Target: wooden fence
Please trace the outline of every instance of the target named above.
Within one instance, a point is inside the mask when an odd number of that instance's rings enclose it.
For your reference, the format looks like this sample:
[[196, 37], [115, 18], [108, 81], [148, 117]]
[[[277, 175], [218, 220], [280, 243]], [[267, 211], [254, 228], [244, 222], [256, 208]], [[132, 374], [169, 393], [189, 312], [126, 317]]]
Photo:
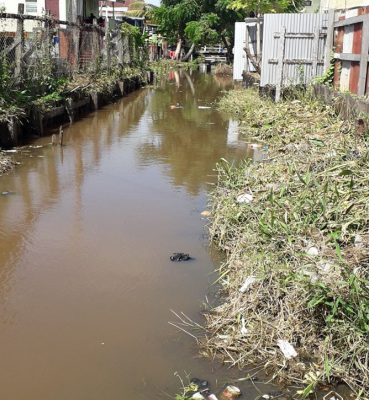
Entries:
[[135, 51], [130, 43], [128, 38], [121, 34], [119, 25], [112, 29], [99, 26], [96, 21], [92, 24], [81, 24], [53, 19], [47, 16], [43, 17], [24, 15], [24, 4], [19, 4], [18, 14], [0, 14], [0, 61], [6, 64], [16, 79], [25, 77], [33, 79], [28, 74], [38, 72], [37, 68], [42, 66], [47, 61], [51, 62], [53, 73], [60, 75], [70, 74], [83, 70], [101, 68], [102, 64], [108, 70], [115, 65], [130, 65]]
[[360, 96], [366, 95], [368, 91], [368, 69], [369, 47], [369, 7], [361, 7], [343, 11], [336, 11], [333, 25], [334, 33], [332, 42], [334, 53], [334, 84], [335, 88], [343, 91], [349, 91]]

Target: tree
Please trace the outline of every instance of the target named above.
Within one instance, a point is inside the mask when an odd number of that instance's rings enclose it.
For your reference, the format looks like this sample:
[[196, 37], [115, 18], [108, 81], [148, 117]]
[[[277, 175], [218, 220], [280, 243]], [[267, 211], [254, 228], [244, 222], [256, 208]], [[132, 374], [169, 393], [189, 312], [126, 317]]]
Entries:
[[127, 15], [133, 17], [146, 17], [150, 15], [155, 6], [145, 3], [145, 1], [138, 0], [133, 2], [128, 6], [128, 10], [124, 13]]
[[153, 11], [154, 20], [159, 24], [159, 29], [162, 34], [166, 36], [170, 43], [177, 43], [176, 58], [179, 57], [183, 43], [187, 41], [189, 45], [190, 49], [184, 58], [187, 59], [197, 44], [209, 44], [222, 42], [228, 51], [228, 56], [231, 58], [234, 39], [234, 25], [236, 21], [241, 21], [246, 17], [252, 15], [260, 15], [264, 13], [287, 12], [297, 11], [303, 6], [304, 0], [162, 0], [161, 6]]
[[297, 12], [303, 7], [305, 0], [224, 0], [228, 3], [227, 5], [230, 9], [237, 10], [241, 10], [249, 13], [251, 12], [257, 15], [268, 13]]
[[153, 11], [154, 20], [159, 24], [159, 29], [162, 34], [166, 36], [170, 43], [177, 42], [176, 54], [176, 58], [179, 58], [182, 46], [185, 39], [185, 29], [188, 22], [195, 21], [201, 17], [200, 0], [163, 0], [162, 5]]

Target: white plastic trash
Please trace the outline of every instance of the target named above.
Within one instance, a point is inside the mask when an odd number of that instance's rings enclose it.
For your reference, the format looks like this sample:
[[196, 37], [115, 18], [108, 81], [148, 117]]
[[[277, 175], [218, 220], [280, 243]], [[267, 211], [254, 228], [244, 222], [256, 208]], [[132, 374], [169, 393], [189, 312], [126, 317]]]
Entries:
[[285, 357], [288, 360], [298, 356], [297, 355], [297, 353], [293, 346], [287, 341], [285, 340], [279, 339], [277, 342], [277, 344]]
[[235, 399], [241, 395], [241, 390], [237, 387], [232, 385], [228, 385], [224, 390], [222, 393], [221, 398], [224, 399], [234, 400]]
[[198, 393], [193, 394], [191, 398], [191, 399], [198, 400], [205, 400], [205, 398], [201, 393], [197, 392]]
[[307, 254], [310, 256], [317, 256], [319, 255], [319, 251], [317, 247], [311, 246], [313, 247], [311, 247], [307, 250]]
[[253, 195], [250, 193], [244, 193], [246, 194], [242, 194], [237, 197], [236, 201], [241, 204], [244, 203], [248, 204], [252, 202], [253, 198]]
[[244, 335], [248, 334], [248, 328], [247, 330], [246, 325], [244, 317], [242, 317], [241, 322], [241, 329], [240, 331], [242, 335]]
[[244, 283], [239, 290], [241, 293], [245, 293], [249, 288], [256, 280], [256, 277], [254, 276], [251, 276], [247, 277]]

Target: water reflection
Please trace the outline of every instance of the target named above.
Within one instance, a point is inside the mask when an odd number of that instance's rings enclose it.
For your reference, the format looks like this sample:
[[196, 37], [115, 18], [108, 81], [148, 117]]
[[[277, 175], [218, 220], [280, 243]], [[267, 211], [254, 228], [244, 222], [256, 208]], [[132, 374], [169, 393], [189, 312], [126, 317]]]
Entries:
[[150, 133], [145, 142], [139, 147], [138, 152], [142, 165], [148, 165], [158, 161], [168, 165], [167, 172], [176, 186], [185, 186], [191, 194], [196, 195], [205, 188], [207, 181], [212, 180], [213, 170], [216, 163], [221, 157], [238, 160], [250, 155], [252, 151], [235, 135], [230, 143], [229, 139], [231, 132], [237, 132], [237, 123], [229, 120], [226, 116], [217, 111], [216, 103], [221, 91], [232, 85], [231, 81], [218, 78], [216, 80], [210, 75], [203, 76], [182, 71], [179, 73], [174, 71], [170, 77], [177, 85], [172, 85], [170, 80], [164, 81], [159, 88], [150, 92], [150, 99], [148, 107], [151, 117]]

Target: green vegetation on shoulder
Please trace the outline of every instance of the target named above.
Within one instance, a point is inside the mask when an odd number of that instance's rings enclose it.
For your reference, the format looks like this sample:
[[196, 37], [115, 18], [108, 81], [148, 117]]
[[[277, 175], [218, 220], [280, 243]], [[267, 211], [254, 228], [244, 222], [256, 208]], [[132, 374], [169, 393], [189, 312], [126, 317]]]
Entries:
[[[369, 292], [369, 271], [366, 264], [369, 254], [369, 149], [365, 129], [357, 129], [356, 122], [339, 120], [332, 108], [321, 103], [307, 93], [276, 104], [267, 98], [260, 97], [256, 91], [241, 89], [226, 94], [219, 104], [221, 109], [232, 113], [240, 122], [240, 131], [248, 142], [267, 144], [269, 148], [267, 160], [253, 163], [248, 160], [237, 166], [222, 161], [218, 166], [218, 184], [211, 196], [212, 205], [210, 231], [212, 241], [228, 253], [228, 261], [220, 270], [220, 280], [227, 294], [225, 302], [207, 317], [209, 330], [214, 333], [205, 344], [211, 354], [217, 352], [228, 358], [228, 349], [233, 348], [232, 358], [241, 366], [263, 361], [268, 371], [285, 383], [304, 385], [299, 393], [305, 398], [322, 383], [345, 382], [357, 393], [365, 398], [369, 396]], [[287, 340], [295, 349], [298, 356], [290, 360], [286, 359], [276, 343], [278, 339]], [[253, 284], [243, 294], [239, 290], [248, 277], [253, 277]], [[239, 195], [249, 194], [251, 200], [247, 202], [238, 201]]]

